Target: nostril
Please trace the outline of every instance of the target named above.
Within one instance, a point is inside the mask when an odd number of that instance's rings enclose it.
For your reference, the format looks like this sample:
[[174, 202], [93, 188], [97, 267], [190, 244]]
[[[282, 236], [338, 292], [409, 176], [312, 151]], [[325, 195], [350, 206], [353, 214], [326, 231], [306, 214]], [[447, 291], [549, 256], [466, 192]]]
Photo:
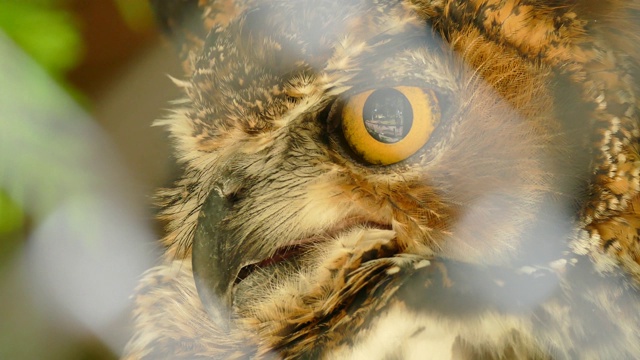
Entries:
[[235, 184], [230, 181], [218, 182], [214, 185], [214, 191], [216, 191], [219, 197], [225, 201], [228, 205], [232, 205], [240, 201], [244, 196], [246, 192], [246, 188], [240, 184]]
[[237, 191], [228, 194], [224, 194], [224, 198], [228, 204], [234, 204], [240, 201], [244, 196], [243, 196], [245, 192], [243, 187]]

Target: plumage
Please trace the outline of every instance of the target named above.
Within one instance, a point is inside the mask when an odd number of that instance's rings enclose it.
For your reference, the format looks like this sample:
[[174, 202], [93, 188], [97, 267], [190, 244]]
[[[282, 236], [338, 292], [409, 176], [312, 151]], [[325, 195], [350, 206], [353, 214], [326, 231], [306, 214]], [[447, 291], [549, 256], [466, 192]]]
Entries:
[[[152, 2], [164, 28], [173, 35], [186, 75], [174, 82], [185, 92], [171, 116], [156, 122], [168, 128], [184, 173], [172, 188], [159, 190], [160, 218], [167, 222], [164, 259], [144, 276], [135, 295], [135, 332], [123, 359], [417, 358], [640, 358], [640, 244], [640, 127], [637, 96], [640, 73], [640, 3], [636, 1], [450, 0], [313, 0], [177, 0]], [[427, 136], [413, 136], [427, 118], [435, 125]], [[425, 138], [401, 156], [386, 156], [397, 149]]]

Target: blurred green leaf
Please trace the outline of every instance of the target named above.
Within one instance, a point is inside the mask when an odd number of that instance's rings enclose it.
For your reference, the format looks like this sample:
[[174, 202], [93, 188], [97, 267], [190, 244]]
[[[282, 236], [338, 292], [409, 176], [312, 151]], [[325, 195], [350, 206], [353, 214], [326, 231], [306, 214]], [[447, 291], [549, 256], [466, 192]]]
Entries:
[[53, 7], [55, 1], [49, 0], [41, 1], [0, 1], [0, 28], [37, 62], [51, 74], [56, 76], [76, 65], [82, 56], [82, 40], [73, 17], [67, 12]]
[[20, 208], [9, 198], [7, 194], [0, 190], [0, 238], [6, 235], [17, 231], [23, 226], [24, 222], [24, 215]]
[[[76, 22], [70, 12], [60, 8], [66, 0], [0, 0], [0, 35], [6, 34], [43, 69], [69, 92], [74, 93], [73, 88], [67, 85], [63, 77], [65, 72], [78, 64], [82, 55], [83, 44]], [[38, 127], [34, 121], [41, 113], [56, 114], [58, 109], [65, 107], [42, 81], [42, 75], [35, 76], [39, 71], [24, 71], [24, 65], [11, 64], [13, 52], [10, 47], [0, 51], [3, 55], [0, 59], [0, 68], [10, 72], [0, 74], [0, 108], [4, 109], [0, 116], [3, 130], [0, 137], [5, 145], [21, 137], [23, 142], [31, 143], [37, 147], [43, 146], [50, 138], [41, 133], [51, 131]], [[10, 156], [6, 153], [7, 157], [0, 165], [2, 176], [0, 183], [0, 236], [15, 234], [24, 224], [24, 200], [32, 178], [12, 179], [15, 174], [15, 166], [22, 169], [47, 169], [41, 165], [47, 163], [38, 157], [26, 156]], [[43, 191], [46, 196], [40, 197], [42, 208], [46, 208], [56, 190]], [[51, 179], [66, 176], [54, 167], [48, 174]], [[20, 106], [25, 102], [31, 102], [31, 107]], [[17, 82], [14, 78], [18, 74], [22, 74]], [[7, 193], [7, 186], [14, 189]], [[14, 165], [14, 171], [8, 171]]]

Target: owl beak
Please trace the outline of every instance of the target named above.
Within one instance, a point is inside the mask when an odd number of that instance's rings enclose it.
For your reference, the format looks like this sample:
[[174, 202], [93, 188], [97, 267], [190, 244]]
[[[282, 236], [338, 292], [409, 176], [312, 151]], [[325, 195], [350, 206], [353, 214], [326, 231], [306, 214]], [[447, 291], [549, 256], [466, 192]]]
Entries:
[[272, 251], [267, 249], [268, 253], [261, 253], [264, 249], [252, 249], [245, 246], [233, 236], [233, 232], [225, 229], [225, 220], [230, 214], [228, 202], [217, 191], [212, 191], [201, 208], [194, 236], [192, 252], [192, 262], [194, 279], [199, 296], [211, 320], [222, 330], [228, 330], [231, 323], [232, 308], [234, 301], [234, 285], [241, 281], [248, 276], [255, 270], [283, 262], [295, 257], [304, 252], [305, 244], [291, 244]]
[[229, 330], [231, 311], [233, 301], [232, 286], [235, 278], [241, 268], [242, 260], [229, 254], [234, 253], [230, 247], [229, 236], [220, 225], [228, 212], [226, 202], [213, 190], [202, 207], [198, 220], [193, 242], [192, 261], [195, 284], [200, 298], [211, 319], [222, 330]]

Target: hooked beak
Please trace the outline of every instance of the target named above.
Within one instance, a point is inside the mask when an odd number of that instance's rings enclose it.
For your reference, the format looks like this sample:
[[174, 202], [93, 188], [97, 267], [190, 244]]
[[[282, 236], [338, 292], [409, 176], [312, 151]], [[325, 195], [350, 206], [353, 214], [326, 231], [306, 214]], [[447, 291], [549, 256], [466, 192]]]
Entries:
[[234, 255], [231, 246], [229, 233], [220, 225], [229, 212], [228, 204], [216, 191], [212, 191], [206, 200], [201, 209], [193, 241], [192, 261], [195, 284], [200, 298], [211, 319], [220, 329], [228, 330], [230, 322], [231, 309], [233, 302], [232, 288], [234, 279], [237, 275], [241, 267], [241, 259]]

